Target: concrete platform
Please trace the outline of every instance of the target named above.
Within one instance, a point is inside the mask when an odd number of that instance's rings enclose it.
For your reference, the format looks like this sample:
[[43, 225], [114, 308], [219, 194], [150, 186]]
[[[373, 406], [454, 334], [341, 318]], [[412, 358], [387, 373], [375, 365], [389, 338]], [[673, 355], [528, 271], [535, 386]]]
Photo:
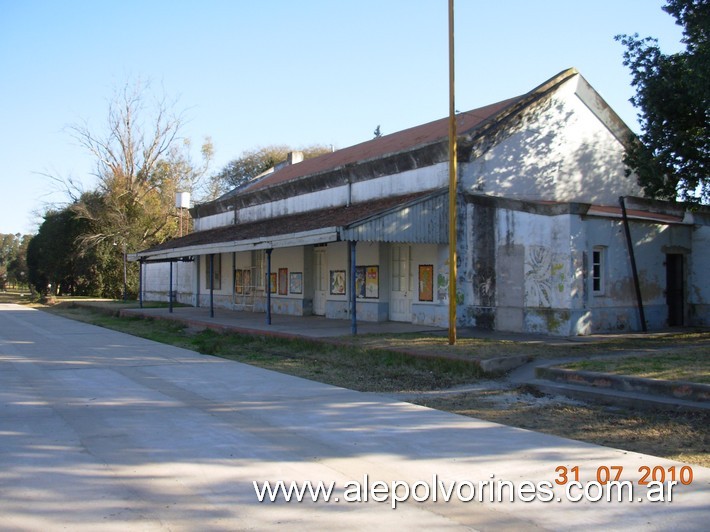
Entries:
[[[296, 316], [273, 314], [271, 324], [266, 324], [266, 313], [242, 312], [215, 308], [214, 317], [210, 317], [208, 308], [174, 307], [172, 314], [167, 308], [121, 309], [121, 315], [140, 315], [154, 318], [180, 321], [192, 326], [257, 334], [267, 334], [275, 336], [314, 338], [335, 338], [352, 334], [350, 320], [327, 319], [319, 316]], [[367, 322], [357, 321], [357, 334], [398, 333], [431, 332], [446, 334], [448, 330], [443, 328], [388, 321], [384, 322]]]
[[[421, 407], [387, 397], [334, 387], [172, 347], [15, 305], [0, 305], [0, 528], [7, 530], [230, 530], [287, 528], [297, 530], [329, 529], [494, 530], [703, 530], [710, 521], [710, 469], [693, 466], [692, 484], [674, 486], [672, 502], [650, 502], [639, 482], [644, 467], [678, 473], [686, 464], [517, 429]], [[563, 486], [555, 484], [561, 467], [576, 468], [584, 485], [612, 466], [623, 467], [622, 479], [634, 483], [633, 499], [622, 502], [570, 501]], [[258, 502], [253, 482], [263, 485], [266, 480], [335, 482], [334, 502]], [[395, 480], [418, 486], [419, 503], [411, 498], [392, 509], [392, 497], [376, 503], [373, 485], [378, 481], [389, 487]], [[462, 502], [479, 483], [509, 481], [517, 494], [513, 503], [485, 499]], [[550, 501], [523, 502], [520, 490], [526, 480], [537, 486], [547, 481], [553, 487]], [[346, 490], [357, 482], [369, 486], [367, 502], [345, 502]], [[425, 482], [435, 487], [437, 497], [424, 497]], [[444, 502], [446, 488], [454, 486], [452, 501]]]

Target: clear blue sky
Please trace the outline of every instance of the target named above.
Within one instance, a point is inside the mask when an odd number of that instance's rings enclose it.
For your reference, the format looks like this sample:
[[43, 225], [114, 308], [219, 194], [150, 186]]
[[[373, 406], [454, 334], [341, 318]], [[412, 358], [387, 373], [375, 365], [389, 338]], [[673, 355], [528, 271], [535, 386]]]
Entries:
[[[178, 101], [176, 110], [185, 110], [189, 121], [183, 131], [198, 146], [206, 135], [215, 143], [215, 172], [246, 149], [283, 142], [297, 147], [315, 143], [345, 147], [369, 139], [378, 123], [384, 135], [448, 115], [447, 0], [199, 0], [0, 0], [0, 233], [34, 232], [47, 203], [66, 199], [43, 173], [80, 179], [91, 189], [92, 158], [73, 141], [65, 127], [86, 121], [94, 131], [105, 132], [107, 104], [115, 89], [134, 79], [148, 79]], [[666, 53], [680, 50], [681, 30], [661, 8], [663, 0], [532, 1], [528, 0], [456, 0], [456, 108], [463, 111], [522, 94], [568, 67], [576, 67], [631, 127], [637, 131], [636, 112], [627, 101], [633, 94], [627, 69], [622, 64], [622, 46], [613, 39], [617, 33], [635, 33], [657, 37]]]

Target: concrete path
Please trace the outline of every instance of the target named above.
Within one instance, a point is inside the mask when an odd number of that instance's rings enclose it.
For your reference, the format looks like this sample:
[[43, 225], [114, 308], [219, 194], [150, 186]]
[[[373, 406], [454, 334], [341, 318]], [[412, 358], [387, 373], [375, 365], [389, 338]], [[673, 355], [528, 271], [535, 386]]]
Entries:
[[[640, 502], [648, 491], [637, 484], [645, 467], [680, 476], [682, 463], [567, 440], [432, 410], [380, 396], [333, 387], [171, 347], [13, 305], [0, 305], [0, 530], [112, 530], [373, 529], [583, 529], [702, 530], [710, 520], [710, 469], [695, 467], [691, 484], [673, 487], [673, 502]], [[513, 502], [489, 502], [486, 487], [484, 502], [463, 502], [481, 482], [510, 481], [527, 498], [524, 480], [536, 484], [554, 481], [557, 467], [579, 467], [579, 480], [586, 483], [613, 466], [623, 466], [622, 479], [634, 482], [633, 502], [569, 502], [561, 486], [548, 498], [543, 484], [538, 502]], [[334, 502], [258, 502], [253, 483], [270, 480], [335, 482]], [[425, 500], [427, 485], [438, 485], [437, 502], [408, 500], [391, 509], [392, 501], [372, 502], [382, 492], [372, 491], [376, 481], [418, 483], [417, 496]], [[354, 498], [355, 483], [366, 484], [370, 487], [369, 502], [344, 502]], [[442, 500], [453, 485], [452, 502]]]

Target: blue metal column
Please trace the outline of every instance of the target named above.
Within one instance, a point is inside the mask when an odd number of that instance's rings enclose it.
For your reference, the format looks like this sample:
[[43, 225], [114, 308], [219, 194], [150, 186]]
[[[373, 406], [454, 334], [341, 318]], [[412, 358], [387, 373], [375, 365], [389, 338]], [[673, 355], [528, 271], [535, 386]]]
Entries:
[[351, 333], [356, 336], [357, 333], [357, 320], [356, 303], [357, 299], [356, 288], [356, 241], [349, 241], [350, 249], [350, 264], [351, 268], [350, 275], [351, 313]]
[[210, 317], [213, 318], [214, 316], [214, 258], [214, 254], [210, 254]]
[[270, 288], [271, 268], [271, 261], [272, 249], [266, 249], [267, 263], [267, 268], [265, 284], [266, 298], [266, 322], [269, 326], [272, 323], [271, 318], [271, 292]]
[[139, 308], [143, 309], [143, 261], [141, 258], [139, 261]]
[[173, 262], [174, 261], [170, 260], [169, 265], [170, 265], [169, 272], [169, 313], [173, 313]]

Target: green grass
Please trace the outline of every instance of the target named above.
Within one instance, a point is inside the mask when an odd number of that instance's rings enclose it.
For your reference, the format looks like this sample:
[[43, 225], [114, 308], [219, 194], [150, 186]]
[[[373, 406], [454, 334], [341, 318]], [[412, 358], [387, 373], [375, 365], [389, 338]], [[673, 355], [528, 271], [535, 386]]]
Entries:
[[421, 391], [445, 388], [474, 381], [481, 377], [481, 370], [474, 364], [467, 361], [418, 357], [391, 350], [325, 342], [231, 333], [219, 333], [211, 330], [193, 331], [176, 322], [135, 317], [120, 318], [97, 309], [65, 305], [60, 305], [46, 309], [60, 315], [164, 343], [190, 349], [206, 355], [213, 355], [339, 386], [362, 391], [390, 392], [395, 391]]
[[697, 348], [678, 353], [668, 352], [643, 356], [630, 356], [611, 359], [602, 359], [584, 360], [559, 366], [567, 369], [582, 370], [664, 380], [676, 380], [710, 384], [710, 351], [706, 348]]
[[623, 336], [608, 336], [592, 339], [582, 338], [568, 339], [560, 338], [552, 340], [543, 337], [517, 341], [485, 338], [469, 338], [460, 336], [454, 346], [448, 345], [448, 338], [442, 334], [438, 335], [429, 333], [389, 334], [360, 335], [346, 339], [350, 344], [368, 348], [395, 349], [405, 349], [410, 352], [432, 353], [476, 358], [480, 359], [518, 355], [527, 355], [538, 358], [554, 358], [587, 357], [592, 355], [621, 353], [630, 351], [649, 353], [663, 352], [675, 348], [692, 348], [706, 345], [706, 350], [710, 352], [710, 332], [689, 330], [682, 333]]

